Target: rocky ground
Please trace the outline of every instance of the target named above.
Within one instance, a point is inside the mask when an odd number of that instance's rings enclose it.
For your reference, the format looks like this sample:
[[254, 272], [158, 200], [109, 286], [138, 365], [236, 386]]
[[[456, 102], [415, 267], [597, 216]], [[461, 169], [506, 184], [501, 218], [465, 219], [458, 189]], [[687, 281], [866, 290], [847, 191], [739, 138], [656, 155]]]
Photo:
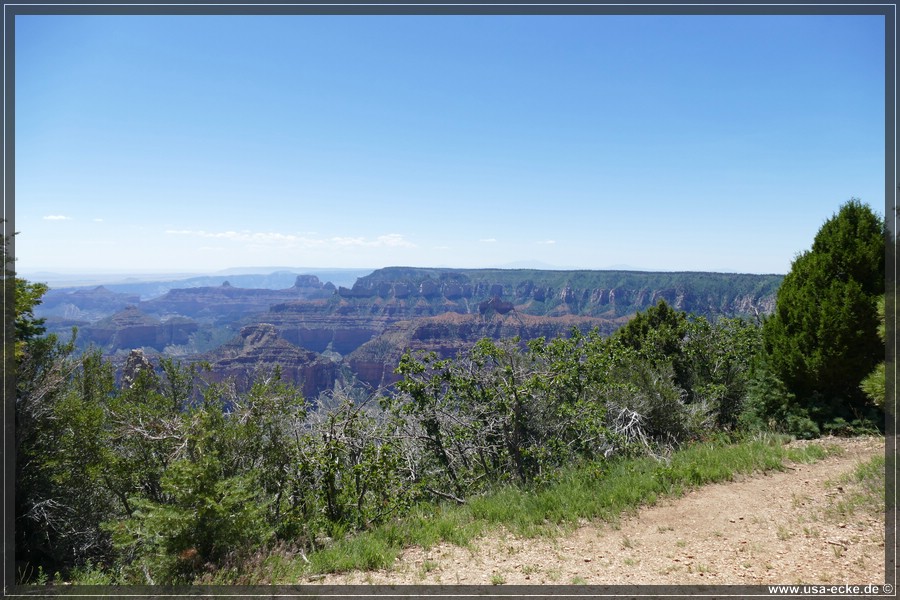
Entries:
[[884, 453], [884, 438], [827, 439], [816, 442], [840, 446], [844, 452], [812, 464], [790, 464], [788, 470], [700, 488], [681, 497], [648, 507], [614, 525], [587, 522], [571, 533], [552, 538], [525, 539], [501, 530], [474, 541], [468, 549], [444, 543], [429, 549], [409, 548], [391, 570], [330, 575], [317, 583], [330, 584], [625, 584], [876, 584], [885, 582], [885, 538], [884, 513], [861, 507], [849, 513], [839, 508], [859, 491], [859, 485], [841, 480], [859, 464]]

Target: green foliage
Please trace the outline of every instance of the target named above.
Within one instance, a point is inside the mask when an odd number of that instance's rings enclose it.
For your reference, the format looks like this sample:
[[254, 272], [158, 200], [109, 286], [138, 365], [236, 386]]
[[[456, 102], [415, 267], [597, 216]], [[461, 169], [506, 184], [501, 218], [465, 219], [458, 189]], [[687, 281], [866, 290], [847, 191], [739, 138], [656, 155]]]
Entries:
[[[15, 340], [13, 355], [5, 354], [6, 359], [14, 358], [17, 365], [25, 359], [28, 345], [45, 334], [45, 319], [34, 317], [34, 308], [41, 303], [43, 295], [49, 290], [47, 284], [30, 282], [15, 276], [14, 261], [9, 246], [16, 234], [8, 234], [0, 233], [0, 251], [2, 255], [3, 280], [4, 284], [4, 298], [12, 301], [3, 303], [6, 310], [5, 321], [6, 326], [13, 325], [12, 331], [8, 331], [7, 340]], [[0, 225], [5, 225], [6, 221], [0, 218]], [[6, 364], [7, 369], [13, 364]]]
[[639, 414], [653, 437], [671, 444], [702, 435], [712, 429], [733, 429], [737, 427], [745, 406], [753, 365], [762, 348], [760, 329], [757, 325], [738, 318], [722, 318], [712, 324], [703, 317], [688, 318], [685, 313], [676, 311], [661, 300], [656, 306], [638, 315], [612, 337], [626, 348], [637, 352], [636, 356], [623, 357], [616, 384], [629, 400], [616, 400], [622, 393], [608, 395], [616, 405], [626, 407]]
[[318, 538], [327, 533], [330, 537], [343, 535], [348, 529], [363, 529], [384, 521], [407, 508], [413, 497], [402, 455], [394, 435], [394, 423], [382, 420], [369, 400], [358, 403], [339, 395], [332, 406], [321, 408], [311, 419], [309, 431], [300, 437], [299, 458], [297, 480], [305, 489], [301, 511], [297, 514], [303, 518], [302, 527], [311, 544], [322, 545]]
[[739, 417], [741, 428], [752, 431], [777, 431], [792, 434], [801, 439], [811, 439], [820, 436], [820, 427], [811, 419], [807, 409], [797, 404], [795, 395], [789, 391], [783, 382], [764, 362], [757, 370], [749, 383], [745, 409]]
[[[698, 432], [691, 410], [684, 402], [685, 391], [675, 383], [675, 376], [671, 363], [665, 361], [657, 362], [643, 359], [624, 347], [614, 354], [614, 375], [603, 388], [603, 394], [611, 414], [615, 415], [616, 431], [624, 432], [627, 442], [637, 443], [652, 451], [657, 446], [675, 446], [695, 436]], [[617, 346], [610, 345], [614, 352]]]
[[681, 343], [687, 332], [688, 322], [686, 313], [674, 310], [661, 298], [656, 305], [645, 311], [637, 313], [626, 325], [619, 330], [616, 334], [623, 344], [643, 352], [649, 356], [658, 357], [672, 357], [680, 354], [681, 348]]
[[266, 543], [280, 533], [289, 519], [290, 487], [289, 467], [293, 464], [294, 431], [305, 415], [303, 399], [295, 389], [282, 383], [276, 374], [261, 374], [247, 397], [235, 397], [229, 385], [209, 386], [197, 401], [196, 369], [163, 363], [164, 379], [143, 373], [133, 387], [123, 392], [118, 405], [120, 420], [118, 459], [112, 462], [118, 473], [117, 481], [129, 485], [119, 491], [127, 517], [105, 522], [119, 554], [127, 558], [126, 580], [134, 582], [189, 582], [204, 569], [212, 568], [236, 552]]
[[126, 572], [126, 577], [152, 585], [160, 582], [173, 583], [190, 583], [203, 566], [220, 560], [232, 549], [262, 544], [273, 535], [263, 517], [266, 501], [249, 476], [225, 476], [222, 463], [215, 453], [204, 453], [195, 460], [182, 459], [171, 464], [164, 474], [161, 483], [163, 503], [140, 497], [133, 499], [135, 509], [130, 518], [107, 525], [117, 549], [134, 558]]
[[113, 507], [112, 499], [101, 483], [103, 475], [100, 465], [105, 437], [103, 404], [112, 388], [108, 370], [96, 353], [87, 353], [78, 361], [71, 359], [72, 344], [60, 344], [53, 336], [31, 341], [20, 367], [16, 400], [16, 531], [17, 559], [40, 565], [52, 571], [69, 564], [73, 556], [81, 561], [104, 555], [109, 549], [108, 540], [100, 529], [98, 520], [109, 514]]
[[878, 364], [872, 372], [864, 378], [860, 385], [861, 389], [872, 402], [880, 408], [885, 409], [885, 363], [883, 362]]
[[[883, 361], [861, 381], [860, 387], [864, 394], [877, 406], [883, 410], [885, 407], [885, 362]], [[883, 295], [879, 298], [877, 307], [880, 324], [878, 330], [879, 337], [881, 338], [882, 342], [886, 342], [885, 311], [885, 296]]]
[[19, 362], [24, 358], [27, 345], [31, 342], [45, 333], [45, 319], [34, 317], [34, 308], [41, 303], [41, 298], [48, 290], [48, 285], [41, 283], [32, 283], [19, 278], [15, 278], [15, 337], [16, 341], [15, 354], [16, 358]]
[[701, 405], [712, 419], [715, 427], [723, 429], [737, 428], [740, 415], [744, 412], [753, 366], [762, 349], [761, 331], [758, 326], [742, 319], [720, 319], [713, 325], [701, 317], [689, 323], [683, 348], [687, 377], [688, 392], [691, 402]]
[[859, 386], [862, 380], [884, 356], [883, 344], [878, 335], [877, 297], [884, 292], [885, 229], [884, 221], [858, 200], [851, 200], [842, 206], [838, 214], [824, 224], [816, 236], [811, 250], [800, 254], [795, 260], [779, 291], [775, 314], [765, 322], [763, 333], [765, 348], [774, 372], [792, 393], [799, 412], [806, 411], [811, 419], [820, 425], [837, 417], [849, 419], [874, 416]]
[[550, 342], [538, 339], [523, 347], [516, 338], [499, 344], [488, 339], [480, 340], [471, 351], [455, 360], [438, 360], [434, 354], [404, 355], [397, 370], [404, 378], [398, 385], [401, 395], [391, 400], [388, 408], [403, 421], [407, 440], [420, 443], [420, 448], [411, 454], [416, 482], [423, 490], [440, 497], [459, 500], [487, 486], [508, 481], [528, 482], [552, 467], [578, 456], [588, 456], [596, 452], [605, 430], [605, 405], [597, 400], [597, 382], [589, 365], [592, 349], [601, 342], [597, 333], [586, 337], [574, 330], [571, 337]]
[[689, 323], [685, 312], [673, 310], [664, 300], [660, 299], [656, 306], [639, 313], [614, 335], [624, 344], [636, 350], [651, 361], [658, 363], [665, 362], [672, 367], [676, 385], [685, 390], [689, 387], [688, 382], [689, 377], [687, 359], [685, 355], [684, 342], [688, 332]]

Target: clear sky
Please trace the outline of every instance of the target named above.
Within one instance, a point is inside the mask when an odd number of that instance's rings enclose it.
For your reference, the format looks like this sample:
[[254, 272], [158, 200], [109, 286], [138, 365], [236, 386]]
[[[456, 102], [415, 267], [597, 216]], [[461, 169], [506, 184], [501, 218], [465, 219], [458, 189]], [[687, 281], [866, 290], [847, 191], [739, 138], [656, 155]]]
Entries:
[[39, 271], [205, 271], [244, 266], [346, 267], [419, 266], [492, 267], [532, 261], [565, 268], [633, 267], [662, 270], [716, 270], [785, 274], [797, 253], [810, 247], [817, 229], [853, 196], [884, 213], [884, 20], [879, 16], [646, 16], [16, 16], [16, 269], [23, 274]]

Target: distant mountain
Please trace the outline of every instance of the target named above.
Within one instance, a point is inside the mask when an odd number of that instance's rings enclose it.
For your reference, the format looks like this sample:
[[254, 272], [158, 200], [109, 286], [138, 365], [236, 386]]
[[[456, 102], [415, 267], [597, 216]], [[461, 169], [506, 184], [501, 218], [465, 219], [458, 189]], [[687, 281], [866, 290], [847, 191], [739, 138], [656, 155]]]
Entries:
[[93, 287], [112, 284], [124, 284], [159, 281], [178, 281], [201, 275], [197, 273], [130, 273], [108, 272], [101, 273], [81, 272], [77, 273], [71, 272], [32, 271], [30, 272], [20, 272], [16, 275], [29, 281], [45, 283], [52, 289], [73, 289], [81, 287]]
[[191, 320], [183, 317], [173, 317], [162, 320], [144, 313], [136, 306], [132, 305], [92, 324], [87, 324], [80, 327], [78, 336], [81, 346], [93, 345], [111, 354], [118, 350], [141, 348], [153, 349], [162, 352], [169, 346], [183, 345], [189, 343], [191, 335], [198, 331], [198, 324]]
[[53, 279], [48, 280], [37, 277], [28, 277], [33, 281], [46, 281], [51, 287], [53, 293], [70, 293], [86, 287], [93, 287], [101, 283], [104, 288], [117, 293], [136, 294], [144, 301], [166, 294], [169, 290], [217, 286], [227, 282], [234, 287], [252, 289], [282, 289], [290, 287], [298, 275], [315, 275], [324, 282], [331, 282], [336, 286], [351, 285], [360, 277], [371, 273], [372, 269], [324, 269], [292, 270], [277, 270], [260, 273], [248, 273], [243, 269], [228, 269], [236, 273], [220, 272], [216, 274], [167, 279], [157, 278], [146, 279], [140, 276], [133, 276], [126, 278], [122, 276], [108, 276], [105, 280], [100, 276], [89, 275], [84, 277], [93, 283], [89, 285], [75, 284], [52, 284]]
[[76, 288], [71, 291], [49, 290], [44, 296], [41, 303], [35, 308], [35, 314], [39, 317], [55, 317], [73, 320], [92, 322], [99, 320], [125, 308], [130, 305], [137, 305], [140, 301], [140, 295], [134, 294], [115, 292], [103, 286]]

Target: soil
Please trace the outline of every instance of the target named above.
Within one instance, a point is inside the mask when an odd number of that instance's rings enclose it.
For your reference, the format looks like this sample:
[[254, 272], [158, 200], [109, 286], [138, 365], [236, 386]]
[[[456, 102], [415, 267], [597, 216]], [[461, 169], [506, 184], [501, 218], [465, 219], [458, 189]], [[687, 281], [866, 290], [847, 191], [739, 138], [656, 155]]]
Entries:
[[826, 438], [815, 443], [840, 446], [843, 451], [812, 464], [789, 464], [786, 470], [698, 488], [679, 498], [664, 500], [614, 524], [599, 522], [584, 523], [572, 532], [549, 538], [522, 538], [500, 528], [462, 548], [445, 542], [427, 549], [416, 547], [405, 550], [390, 571], [335, 573], [317, 581], [322, 584], [467, 584], [754, 584], [879, 584], [885, 582], [885, 512], [859, 508], [851, 512], [837, 510], [840, 502], [853, 496], [858, 484], [841, 481], [842, 476], [884, 451], [884, 438]]

